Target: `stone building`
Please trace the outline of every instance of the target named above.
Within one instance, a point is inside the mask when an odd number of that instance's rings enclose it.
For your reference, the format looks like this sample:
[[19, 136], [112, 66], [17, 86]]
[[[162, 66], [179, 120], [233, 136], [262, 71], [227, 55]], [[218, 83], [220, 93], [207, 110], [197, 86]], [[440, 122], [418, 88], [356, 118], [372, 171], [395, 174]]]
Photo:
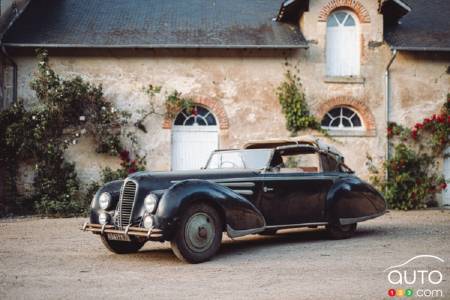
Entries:
[[[2, 16], [5, 27], [2, 42], [3, 71], [2, 76], [3, 107], [20, 98], [32, 105], [35, 97], [29, 86], [36, 64], [34, 48], [48, 48], [54, 70], [66, 76], [80, 76], [94, 83], [103, 85], [106, 97], [120, 108], [132, 111], [148, 108], [148, 98], [141, 89], [149, 84], [160, 85], [167, 91], [176, 90], [193, 99], [198, 107], [195, 114], [182, 112], [172, 121], [155, 115], [146, 120], [147, 133], [139, 132], [140, 143], [148, 158], [148, 168], [154, 170], [196, 168], [204, 163], [210, 150], [218, 148], [237, 148], [249, 140], [289, 137], [275, 91], [284, 78], [288, 66], [297, 66], [308, 104], [312, 112], [333, 137], [337, 148], [341, 150], [350, 166], [361, 176], [367, 177], [366, 153], [380, 162], [386, 157], [386, 125], [388, 120], [409, 126], [426, 116], [437, 112], [449, 93], [450, 37], [450, 3], [446, 0], [287, 0], [218, 1], [188, 0], [157, 1], [133, 0], [127, 1], [107, 0], [20, 1], [16, 13]], [[117, 160], [96, 155], [88, 136], [68, 150], [68, 157], [76, 162], [81, 178], [87, 181], [96, 177], [100, 168], [117, 165]], [[163, 99], [158, 98], [157, 103], [161, 106]]]

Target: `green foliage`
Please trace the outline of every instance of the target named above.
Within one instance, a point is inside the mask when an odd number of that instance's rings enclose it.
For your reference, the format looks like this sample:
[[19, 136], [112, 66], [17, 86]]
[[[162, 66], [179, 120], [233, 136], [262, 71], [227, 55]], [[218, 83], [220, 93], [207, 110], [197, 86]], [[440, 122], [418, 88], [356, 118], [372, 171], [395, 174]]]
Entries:
[[179, 112], [180, 110], [187, 109], [189, 110], [193, 105], [193, 103], [192, 99], [183, 97], [181, 92], [179, 92], [175, 90], [167, 96], [165, 103], [166, 117], [169, 119], [174, 119]]
[[[394, 152], [390, 159], [383, 164], [383, 171], [378, 171], [369, 156], [369, 170], [372, 174], [371, 181], [384, 192], [386, 198], [391, 208], [404, 210], [424, 208], [435, 204], [435, 194], [447, 188], [447, 184], [442, 176], [437, 173], [438, 170], [436, 160], [437, 157], [442, 157], [443, 150], [449, 145], [450, 125], [450, 95], [441, 110], [441, 113], [428, 118], [424, 118], [422, 122], [418, 122], [411, 129], [394, 123], [390, 123], [387, 130], [390, 145], [394, 148]], [[387, 177], [382, 175], [387, 173]]]
[[[87, 207], [85, 199], [80, 192], [80, 187], [74, 165], [64, 160], [64, 152], [69, 144], [76, 144], [78, 139], [81, 135], [88, 134], [95, 138], [98, 152], [116, 155], [122, 150], [120, 139], [120, 126], [126, 123], [125, 115], [117, 110], [108, 102], [103, 97], [102, 87], [92, 85], [77, 77], [67, 80], [60, 78], [49, 66], [47, 53], [43, 51], [38, 51], [38, 71], [30, 86], [36, 93], [39, 102], [37, 106], [27, 110], [21, 102], [15, 104], [10, 108], [0, 113], [0, 161], [6, 173], [6, 199], [1, 201], [0, 208], [0, 213], [6, 213], [17, 212], [21, 213], [33, 211], [43, 214], [59, 216], [84, 213]], [[36, 172], [34, 180], [34, 193], [31, 198], [25, 201], [17, 194], [16, 184], [17, 174], [17, 168], [20, 162], [26, 162], [35, 165]]]
[[395, 146], [393, 156], [383, 164], [383, 169], [388, 175], [387, 180], [374, 170], [371, 180], [374, 184], [382, 190], [390, 208], [404, 210], [425, 208], [434, 202], [434, 194], [441, 191], [447, 187], [444, 178], [436, 173], [436, 162], [434, 156], [424, 153], [418, 153], [403, 143], [401, 143]]
[[299, 77], [289, 71], [287, 71], [285, 75], [285, 81], [277, 88], [277, 95], [282, 108], [282, 111], [285, 116], [287, 124], [287, 129], [294, 134], [301, 130], [309, 128], [322, 131], [319, 123], [310, 113], [308, 107]]

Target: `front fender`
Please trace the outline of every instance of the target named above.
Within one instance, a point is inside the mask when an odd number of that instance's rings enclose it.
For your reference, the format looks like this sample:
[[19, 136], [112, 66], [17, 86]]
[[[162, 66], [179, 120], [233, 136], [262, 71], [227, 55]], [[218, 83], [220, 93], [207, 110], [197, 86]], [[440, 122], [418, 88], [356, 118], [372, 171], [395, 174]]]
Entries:
[[173, 227], [182, 215], [185, 208], [196, 201], [203, 201], [210, 204], [217, 209], [224, 219], [225, 224], [234, 230], [243, 231], [265, 227], [265, 219], [261, 213], [250, 201], [228, 188], [215, 183], [204, 180], [193, 179], [179, 182], [175, 184], [165, 192], [159, 202], [155, 217], [157, 222], [160, 227]]
[[120, 197], [120, 191], [122, 187], [124, 180], [118, 180], [109, 182], [102, 186], [96, 193], [91, 203], [90, 216], [90, 222], [94, 224], [98, 224], [98, 213], [103, 210], [100, 208], [98, 200], [101, 193], [105, 192], [109, 192], [111, 195], [112, 201], [111, 199], [110, 212], [114, 211], [116, 207]]
[[359, 222], [379, 216], [385, 213], [386, 209], [386, 202], [382, 195], [374, 188], [369, 184], [356, 177], [347, 177], [337, 180], [328, 193], [326, 202], [327, 214], [329, 222], [338, 222], [344, 225]]

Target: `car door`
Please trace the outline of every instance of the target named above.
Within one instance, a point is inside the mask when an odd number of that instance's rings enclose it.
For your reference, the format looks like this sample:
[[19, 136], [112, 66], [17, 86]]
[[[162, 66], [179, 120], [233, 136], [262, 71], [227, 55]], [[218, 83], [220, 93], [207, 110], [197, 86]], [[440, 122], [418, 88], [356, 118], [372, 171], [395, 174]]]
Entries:
[[[278, 155], [284, 160], [284, 165], [279, 168], [274, 167], [269, 169], [264, 175], [263, 181], [262, 194], [260, 201], [260, 208], [266, 219], [267, 225], [283, 225], [322, 222], [325, 221], [325, 200], [327, 192], [333, 184], [334, 177], [330, 174], [322, 172], [319, 156], [314, 149], [308, 147], [307, 149], [297, 146], [289, 146], [288, 149], [281, 149], [276, 151], [273, 159], [279, 160]], [[317, 166], [300, 165], [297, 161], [289, 166], [285, 162], [299, 155], [314, 155], [317, 160]]]

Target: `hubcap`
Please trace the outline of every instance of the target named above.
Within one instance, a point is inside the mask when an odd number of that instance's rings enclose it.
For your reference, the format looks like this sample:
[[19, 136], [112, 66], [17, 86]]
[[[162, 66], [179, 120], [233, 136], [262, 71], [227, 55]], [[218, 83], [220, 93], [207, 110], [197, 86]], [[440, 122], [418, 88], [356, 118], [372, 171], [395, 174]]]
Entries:
[[187, 245], [192, 251], [197, 252], [202, 252], [207, 250], [212, 245], [215, 235], [215, 225], [213, 221], [209, 216], [209, 215], [203, 212], [199, 212], [192, 215], [188, 220], [185, 227], [185, 238]]

